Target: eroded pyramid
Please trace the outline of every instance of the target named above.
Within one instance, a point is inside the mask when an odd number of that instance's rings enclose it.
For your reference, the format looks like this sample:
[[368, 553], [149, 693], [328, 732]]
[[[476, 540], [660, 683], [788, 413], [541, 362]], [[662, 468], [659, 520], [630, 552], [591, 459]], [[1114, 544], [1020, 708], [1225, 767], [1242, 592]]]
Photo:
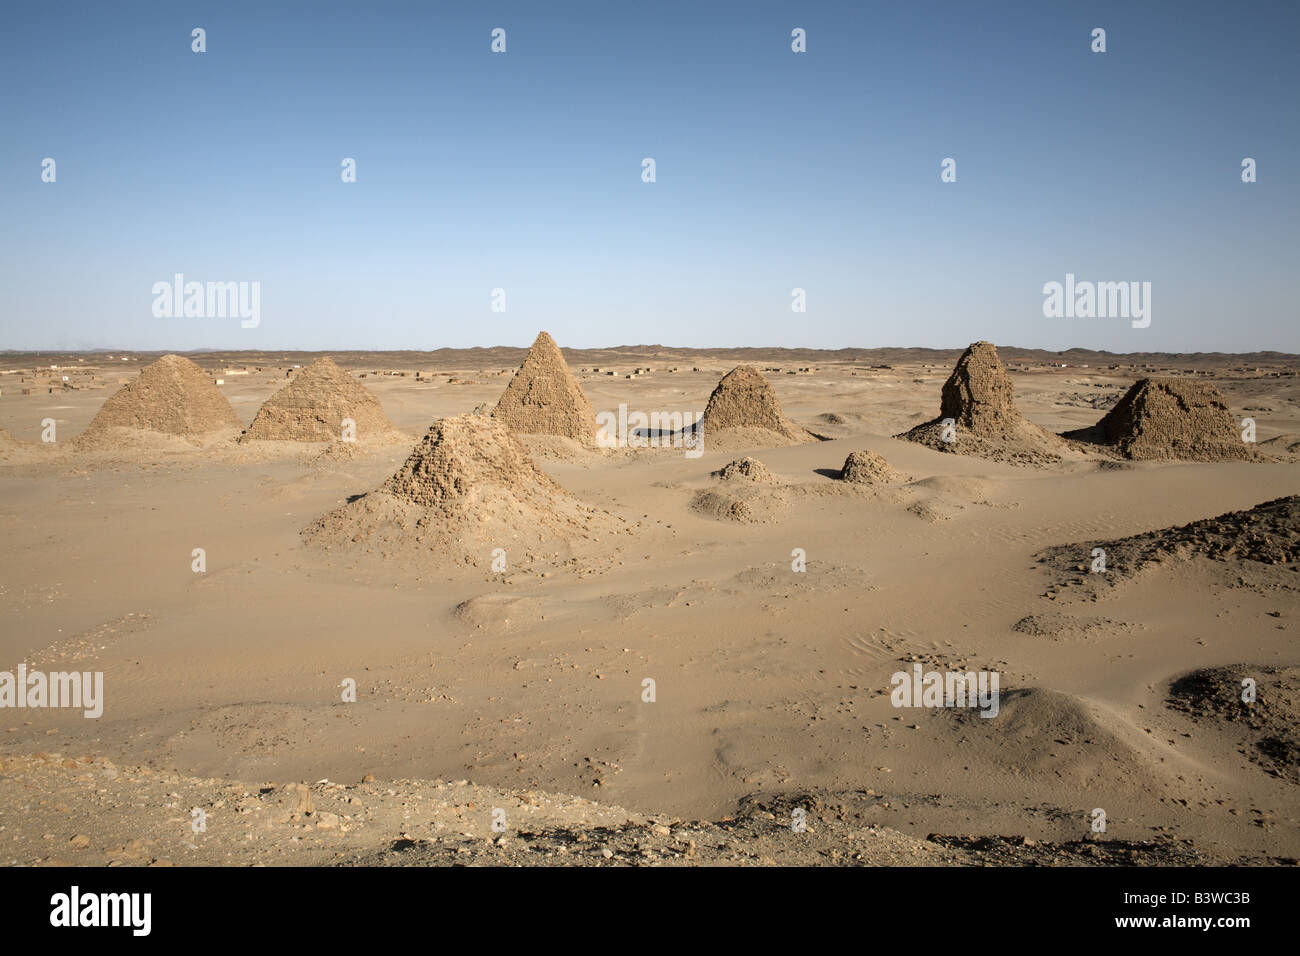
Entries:
[[491, 565], [495, 548], [503, 548], [511, 569], [529, 561], [533, 551], [566, 552], [579, 540], [593, 540], [623, 525], [621, 519], [585, 505], [566, 492], [538, 468], [517, 438], [500, 422], [484, 415], [465, 414], [436, 421], [397, 472], [378, 488], [325, 515], [302, 531], [308, 544], [326, 550], [358, 550], [416, 561], [418, 566]]
[[142, 369], [137, 377], [108, 398], [80, 438], [93, 440], [110, 438], [114, 429], [123, 428], [193, 439], [239, 427], [240, 423], [230, 404], [206, 372], [189, 359], [176, 355], [166, 355]]
[[547, 332], [541, 331], [492, 412], [493, 417], [515, 433], [560, 435], [586, 445], [595, 443], [596, 422], [593, 409], [579, 384], [567, 365], [559, 348]]
[[1138, 380], [1120, 400], [1093, 428], [1067, 433], [1066, 437], [1106, 445], [1129, 459], [1212, 461], [1253, 459], [1258, 456], [1252, 445], [1243, 441], [1223, 394], [1212, 383], [1173, 377], [1151, 377]]
[[328, 357], [322, 357], [299, 371], [292, 380], [265, 402], [239, 441], [278, 440], [308, 442], [327, 442], [341, 439], [344, 419], [351, 419], [355, 427], [355, 440], [361, 442], [392, 439], [401, 436], [373, 395]]
[[942, 388], [940, 418], [954, 418], [958, 425], [981, 435], [1001, 435], [1007, 428], [1016, 426], [1021, 419], [1014, 402], [1014, 390], [1009, 376], [993, 344], [985, 341], [971, 344], [958, 360], [952, 372]]
[[994, 345], [983, 340], [971, 344], [960, 357], [942, 389], [939, 417], [894, 437], [926, 445], [937, 450], [1017, 463], [1045, 463], [1058, 460], [1068, 447], [1062, 439], [1023, 418], [1015, 406], [1013, 385]]
[[759, 371], [752, 367], [741, 365], [724, 376], [711, 394], [698, 426], [706, 446], [750, 444], [776, 446], [815, 441], [815, 437], [785, 417], [773, 387]]

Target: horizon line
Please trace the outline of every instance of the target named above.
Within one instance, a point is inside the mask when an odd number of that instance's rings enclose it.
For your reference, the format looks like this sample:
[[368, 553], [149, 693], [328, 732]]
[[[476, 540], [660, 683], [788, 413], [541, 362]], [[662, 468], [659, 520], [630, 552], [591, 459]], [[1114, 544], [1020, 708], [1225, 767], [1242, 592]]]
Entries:
[[[434, 348], [336, 347], [310, 348], [254, 348], [202, 347], [184, 349], [166, 348], [108, 347], [0, 349], [0, 355], [74, 354], [97, 355], [112, 353], [166, 354], [241, 353], [404, 353], [467, 352], [506, 349], [528, 351], [532, 343], [525, 345], [499, 344], [487, 346], [442, 346]], [[653, 349], [680, 352], [749, 352], [753, 351], [833, 353], [848, 352], [940, 352], [963, 351], [975, 343], [945, 347], [923, 346], [842, 346], [833, 348], [804, 346], [675, 346], [652, 343], [597, 346], [558, 346], [562, 351], [589, 352]], [[1120, 357], [1129, 356], [1241, 356], [1264, 355], [1297, 358], [1300, 354], [1276, 349], [1257, 349], [1246, 351], [1137, 351], [1121, 352], [1077, 346], [1060, 349], [993, 343], [999, 349], [1060, 355], [1079, 353]]]

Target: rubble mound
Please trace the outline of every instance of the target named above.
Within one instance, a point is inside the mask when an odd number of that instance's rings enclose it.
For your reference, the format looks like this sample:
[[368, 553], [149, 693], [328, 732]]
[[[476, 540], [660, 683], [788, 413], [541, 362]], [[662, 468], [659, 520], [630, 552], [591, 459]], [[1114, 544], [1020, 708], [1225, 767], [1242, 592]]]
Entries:
[[729, 523], [748, 524], [763, 524], [779, 522], [786, 517], [790, 506], [789, 496], [783, 491], [752, 486], [728, 489], [704, 489], [696, 492], [689, 505], [690, 510], [699, 516]]
[[749, 456], [731, 461], [721, 469], [712, 472], [711, 476], [721, 480], [722, 484], [696, 491], [689, 504], [690, 510], [700, 516], [729, 523], [760, 524], [782, 521], [790, 509], [792, 495], [797, 495], [799, 489], [786, 483], [763, 463]]
[[859, 450], [848, 454], [840, 473], [840, 480], [860, 484], [871, 484], [892, 483], [904, 480], [904, 476], [896, 470], [879, 454], [866, 450]]
[[1293, 455], [1300, 454], [1300, 434], [1290, 433], [1275, 437], [1260, 443], [1261, 448], [1278, 455]]
[[[1039, 560], [1053, 570], [1061, 586], [1089, 584], [1097, 588], [1125, 583], [1148, 568], [1181, 563], [1203, 557], [1219, 562], [1232, 562], [1231, 577], [1238, 578], [1251, 567], [1270, 566], [1284, 573], [1300, 570], [1300, 496], [1288, 496], [1259, 504], [1248, 510], [1227, 513], [1181, 526], [1156, 530], [1106, 542], [1086, 542], [1055, 546], [1040, 553]], [[1089, 573], [1091, 558], [1097, 548], [1105, 553], [1105, 574]]]
[[745, 457], [732, 461], [719, 470], [713, 473], [714, 476], [728, 481], [746, 481], [764, 484], [778, 484], [777, 478], [767, 467], [764, 463], [751, 457]]
[[[1169, 708], [1186, 714], [1198, 723], [1219, 729], [1239, 751], [1271, 774], [1294, 783], [1300, 783], [1300, 667], [1266, 665], [1237, 664], [1195, 671], [1174, 680], [1170, 685], [1166, 702]], [[1243, 701], [1243, 684], [1248, 679], [1254, 684], [1255, 700]]]
[[[964, 748], [985, 748], [985, 755], [1022, 779], [1029, 790], [1039, 787], [1055, 788], [1066, 784], [1084, 788], [1108, 785], [1118, 778], [1151, 789], [1160, 789], [1164, 784], [1122, 734], [1123, 725], [1087, 699], [1041, 687], [1001, 688], [998, 717], [991, 720], [982, 719], [974, 709], [957, 708], [941, 712], [952, 719], [962, 732], [958, 742]], [[987, 729], [996, 723], [998, 733], [991, 739]]]

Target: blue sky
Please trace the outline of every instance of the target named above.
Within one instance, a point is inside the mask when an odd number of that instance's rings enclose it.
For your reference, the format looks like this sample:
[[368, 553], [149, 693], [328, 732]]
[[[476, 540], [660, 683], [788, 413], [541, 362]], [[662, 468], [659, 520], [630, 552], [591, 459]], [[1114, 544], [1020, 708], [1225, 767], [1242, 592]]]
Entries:
[[[427, 348], [529, 343], [541, 327], [570, 347], [652, 343], [687, 346], [955, 347], [983, 337], [1007, 345], [1123, 351], [1300, 350], [1300, 307], [1295, 288], [1300, 232], [1300, 4], [1166, 2], [652, 3], [531, 1], [522, 3], [8, 3], [0, 13], [4, 135], [0, 142], [0, 348]], [[1120, 319], [1045, 319], [1042, 286], [1070, 272], [1084, 280], [1152, 282], [1152, 325], [1141, 330]], [[180, 271], [191, 281], [260, 281], [261, 323], [252, 330], [229, 318], [155, 318], [151, 287]], [[1090, 52], [1092, 28], [1107, 29], [1107, 53]], [[357, 159], [357, 183], [340, 182], [342, 158]], [[490, 52], [492, 28], [507, 30], [507, 53]], [[1258, 182], [1241, 183], [1240, 161], [1257, 160]], [[944, 157], [957, 160], [957, 183], [939, 181]], [[792, 28], [807, 30], [807, 53], [790, 51]], [[793, 287], [807, 290], [807, 313], [790, 311]], [[207, 53], [190, 51], [194, 26], [207, 30]], [[42, 158], [57, 160], [57, 182], [41, 182]], [[657, 182], [641, 182], [642, 158], [656, 159]], [[506, 289], [506, 313], [490, 311], [492, 289]]]

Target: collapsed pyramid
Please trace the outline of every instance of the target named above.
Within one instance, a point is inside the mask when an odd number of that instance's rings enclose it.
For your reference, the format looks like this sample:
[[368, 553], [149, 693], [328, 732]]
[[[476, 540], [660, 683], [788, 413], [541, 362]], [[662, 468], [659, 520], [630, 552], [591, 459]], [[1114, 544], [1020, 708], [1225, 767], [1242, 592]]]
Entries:
[[80, 437], [92, 441], [109, 437], [114, 428], [126, 428], [194, 439], [227, 429], [238, 428], [240, 423], [228, 401], [213, 382], [210, 376], [191, 360], [177, 355], [166, 355], [142, 369], [136, 379], [126, 384], [107, 400]]
[[533, 498], [561, 492], [559, 487], [537, 467], [524, 449], [500, 424], [482, 416], [462, 415], [436, 421], [396, 473], [380, 487], [383, 492], [449, 516], [468, 509], [483, 512], [481, 505], [497, 491], [507, 491], [521, 506]]
[[940, 419], [952, 417], [958, 426], [983, 435], [996, 435], [1016, 426], [1021, 418], [1014, 404], [1014, 390], [1008, 374], [993, 344], [982, 341], [971, 344], [959, 359], [942, 389]]
[[815, 441], [815, 437], [785, 417], [773, 387], [754, 367], [741, 365], [724, 376], [711, 394], [704, 413], [697, 426], [707, 443], [714, 445], [723, 444], [787, 445]]
[[611, 515], [584, 505], [561, 488], [536, 466], [526, 450], [501, 422], [483, 415], [465, 414], [436, 421], [397, 471], [380, 487], [321, 517], [302, 532], [308, 544], [325, 550], [358, 549], [415, 561], [417, 565], [479, 565], [491, 563], [494, 548], [506, 549], [512, 568], [521, 563], [528, 549], [552, 546], [566, 547], [576, 541], [607, 533], [622, 522]]
[[401, 436], [376, 398], [328, 357], [322, 357], [298, 372], [294, 378], [264, 403], [239, 441], [262, 440], [281, 440], [305, 442], [324, 442], [340, 439], [344, 419], [351, 419], [355, 426], [355, 437], [359, 443]]
[[596, 428], [595, 414], [581, 387], [567, 365], [559, 348], [547, 332], [541, 331], [492, 412], [493, 417], [515, 433], [560, 435], [586, 444], [594, 444]]
[[993, 344], [980, 340], [970, 345], [960, 357], [941, 391], [941, 406], [939, 417], [894, 437], [924, 444], [937, 450], [1012, 461], [1035, 462], [1058, 460], [1065, 443], [1058, 437], [1023, 418], [1016, 407], [1012, 382]]
[[1116, 405], [1092, 428], [1067, 433], [1066, 437], [1107, 445], [1129, 459], [1213, 461], [1251, 459], [1257, 457], [1253, 447], [1242, 440], [1224, 397], [1211, 383], [1171, 377], [1151, 377], [1137, 381]]

